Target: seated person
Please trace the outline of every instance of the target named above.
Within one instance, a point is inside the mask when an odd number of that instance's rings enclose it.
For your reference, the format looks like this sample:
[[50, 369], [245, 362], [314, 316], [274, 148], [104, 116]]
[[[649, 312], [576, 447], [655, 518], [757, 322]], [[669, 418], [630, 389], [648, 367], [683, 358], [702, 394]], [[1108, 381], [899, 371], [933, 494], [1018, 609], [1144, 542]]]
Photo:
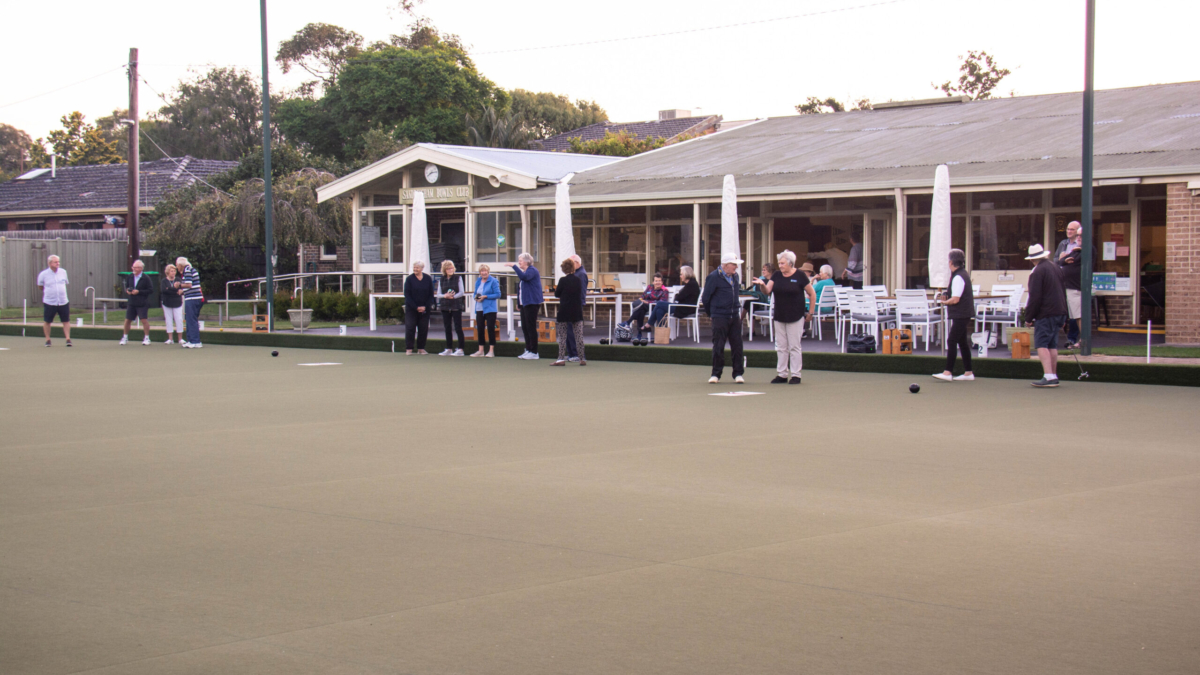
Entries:
[[[701, 290], [696, 278], [692, 267], [685, 265], [680, 268], [680, 279], [683, 283], [683, 287], [676, 293], [673, 304], [682, 305], [695, 305], [700, 298]], [[671, 311], [673, 317], [680, 319], [692, 316], [695, 312], [695, 307], [674, 307]]]
[[[641, 299], [641, 303], [632, 310], [630, 321], [623, 325], [632, 325], [636, 327], [637, 337], [639, 340], [643, 332], [650, 329], [665, 313], [670, 296], [669, 289], [664, 286], [664, 276], [660, 273], [655, 273], [652, 284], [646, 288]], [[647, 315], [653, 309], [647, 324], [643, 325]]]
[[[837, 285], [833, 279], [833, 268], [827, 264], [821, 266], [814, 285], [814, 291], [816, 295], [818, 305], [821, 304], [822, 293], [825, 289]], [[821, 310], [821, 313], [829, 314], [834, 312], [834, 307], [826, 307]], [[833, 293], [835, 291], [831, 290], [827, 292]]]

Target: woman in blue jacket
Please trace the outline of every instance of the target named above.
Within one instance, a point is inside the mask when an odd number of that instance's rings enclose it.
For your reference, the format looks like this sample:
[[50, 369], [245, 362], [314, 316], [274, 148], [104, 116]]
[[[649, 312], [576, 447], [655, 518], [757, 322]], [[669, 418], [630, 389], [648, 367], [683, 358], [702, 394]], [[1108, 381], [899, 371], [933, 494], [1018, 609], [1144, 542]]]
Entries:
[[544, 302], [544, 298], [539, 270], [533, 265], [533, 257], [528, 253], [521, 253], [518, 258], [518, 263], [512, 266], [513, 271], [520, 281], [518, 298], [520, 307], [521, 323], [525, 341], [525, 352], [517, 358], [528, 360], [539, 360], [538, 345], [537, 318]]
[[[478, 351], [471, 357], [494, 357], [497, 327], [497, 301], [501, 295], [498, 280], [490, 275], [490, 267], [483, 263], [479, 268], [475, 288], [476, 335], [478, 343]], [[484, 348], [484, 333], [486, 327], [488, 349], [486, 354]]]

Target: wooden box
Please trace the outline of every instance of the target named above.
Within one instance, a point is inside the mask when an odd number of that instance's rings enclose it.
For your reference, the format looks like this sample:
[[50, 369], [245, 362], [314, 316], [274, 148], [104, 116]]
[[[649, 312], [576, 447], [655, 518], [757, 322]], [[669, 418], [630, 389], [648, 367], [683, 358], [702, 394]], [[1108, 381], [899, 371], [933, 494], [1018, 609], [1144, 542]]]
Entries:
[[557, 323], [556, 320], [550, 319], [538, 320], [538, 341], [553, 342], [557, 341], [556, 327]]
[[881, 336], [881, 348], [879, 353], [886, 354], [912, 354], [913, 342], [912, 331], [909, 329], [883, 329], [880, 334]]
[[268, 316], [264, 314], [256, 314], [252, 316], [252, 332], [269, 332], [269, 327]]
[[1010, 346], [1011, 357], [1015, 359], [1029, 359], [1031, 355], [1031, 345], [1030, 340], [1031, 334], [1028, 332], [1015, 332], [1010, 335]]

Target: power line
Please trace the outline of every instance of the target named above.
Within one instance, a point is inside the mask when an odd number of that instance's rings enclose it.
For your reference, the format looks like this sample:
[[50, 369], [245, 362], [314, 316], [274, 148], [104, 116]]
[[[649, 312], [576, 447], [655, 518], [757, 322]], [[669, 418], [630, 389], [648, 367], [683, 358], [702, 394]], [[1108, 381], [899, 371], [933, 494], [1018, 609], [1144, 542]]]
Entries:
[[582, 42], [481, 52], [473, 55], [489, 55], [555, 49], [613, 43], [648, 39], [712, 31], [770, 23], [858, 10], [901, 3], [908, 0], [884, 0], [877, 2], [859, 5], [758, 20], [690, 29], [642, 35]]
[[186, 166], [165, 152], [159, 144], [143, 130], [142, 131], [139, 123], [139, 133], [153, 144], [165, 158], [176, 164], [183, 172], [212, 189], [233, 199], [233, 195], [218, 188], [209, 183], [202, 178], [189, 171]]
[[79, 85], [98, 78], [108, 74], [125, 68], [128, 64], [123, 63], [115, 68], [114, 68], [76, 82], [23, 99], [5, 104], [0, 105], [0, 109], [16, 105], [72, 87]]

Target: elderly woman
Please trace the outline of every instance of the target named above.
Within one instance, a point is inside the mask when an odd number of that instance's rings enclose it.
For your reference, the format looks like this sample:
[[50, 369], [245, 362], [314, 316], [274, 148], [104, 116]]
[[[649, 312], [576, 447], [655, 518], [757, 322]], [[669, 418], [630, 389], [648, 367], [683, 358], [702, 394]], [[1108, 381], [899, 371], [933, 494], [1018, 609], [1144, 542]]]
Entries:
[[537, 319], [544, 300], [539, 270], [533, 266], [533, 257], [528, 253], [521, 253], [516, 265], [511, 266], [519, 281], [518, 300], [526, 351], [518, 358], [528, 360], [539, 360], [538, 345]]
[[804, 272], [796, 268], [796, 255], [788, 249], [776, 256], [780, 267], [767, 281], [755, 278], [754, 283], [762, 288], [764, 292], [773, 296], [774, 302], [773, 325], [777, 355], [777, 375], [770, 383], [800, 384], [802, 364], [801, 340], [804, 328], [804, 320], [812, 315], [806, 311], [806, 296], [811, 306], [816, 306], [816, 297], [808, 278]]
[[[670, 298], [670, 291], [664, 285], [665, 280], [661, 273], [655, 273], [652, 284], [647, 286], [641, 298], [641, 304], [632, 310], [629, 322], [623, 325], [633, 326], [637, 332], [637, 338], [640, 340], [643, 330], [650, 330], [656, 321], [664, 314]], [[650, 319], [645, 325], [647, 314], [650, 314]]]
[[[828, 288], [836, 286], [836, 282], [833, 279], [834, 274], [832, 266], [828, 264], [824, 264], [820, 268], [816, 281], [813, 285], [814, 292], [817, 299], [818, 307], [822, 300], [822, 293]], [[826, 314], [833, 313], [835, 310], [831, 306], [826, 308], [820, 309], [820, 313]], [[828, 293], [833, 293], [833, 290], [829, 290]]]
[[[683, 287], [676, 293], [673, 304], [678, 305], [695, 305], [700, 297], [701, 291], [692, 267], [685, 265], [680, 268], [680, 277]], [[674, 317], [680, 319], [692, 316], [695, 312], [695, 307], [684, 307], [676, 306], [671, 312]]]
[[[169, 265], [164, 270], [165, 274], [161, 282], [160, 299], [166, 327], [167, 339], [165, 344], [182, 343], [182, 336], [184, 331], [183, 310], [182, 283], [178, 277], [178, 270], [175, 265]], [[176, 336], [172, 340], [172, 332]]]
[[[436, 295], [444, 324], [446, 348], [438, 355], [443, 356], [464, 356], [465, 339], [462, 324], [462, 317], [465, 307], [465, 290], [462, 277], [457, 275], [454, 263], [449, 260], [444, 260], [441, 265], [441, 273], [436, 280]], [[459, 346], [454, 349], [454, 338], [456, 334]]]
[[[478, 270], [479, 275], [476, 281], [474, 294], [475, 298], [476, 325], [478, 348], [477, 352], [473, 353], [471, 357], [494, 357], [494, 352], [496, 341], [498, 307], [497, 302], [501, 295], [498, 280], [490, 275], [490, 267], [483, 263]], [[486, 354], [484, 348], [484, 332], [486, 327], [488, 338], [488, 349]]]
[[429, 275], [424, 274], [424, 262], [414, 262], [412, 274], [406, 277], [403, 287], [405, 306], [405, 339], [406, 355], [411, 355], [415, 346], [419, 354], [424, 355], [428, 353], [425, 349], [429, 324], [429, 319], [434, 303], [434, 284]]
[[562, 262], [560, 268], [565, 275], [557, 281], [555, 288], [555, 297], [559, 299], [556, 334], [558, 345], [558, 358], [551, 366], [564, 366], [567, 361], [567, 332], [573, 333], [578, 353], [579, 365], [587, 366], [582, 331], [583, 320], [582, 283], [574, 274], [576, 267], [574, 261], [569, 258]]

